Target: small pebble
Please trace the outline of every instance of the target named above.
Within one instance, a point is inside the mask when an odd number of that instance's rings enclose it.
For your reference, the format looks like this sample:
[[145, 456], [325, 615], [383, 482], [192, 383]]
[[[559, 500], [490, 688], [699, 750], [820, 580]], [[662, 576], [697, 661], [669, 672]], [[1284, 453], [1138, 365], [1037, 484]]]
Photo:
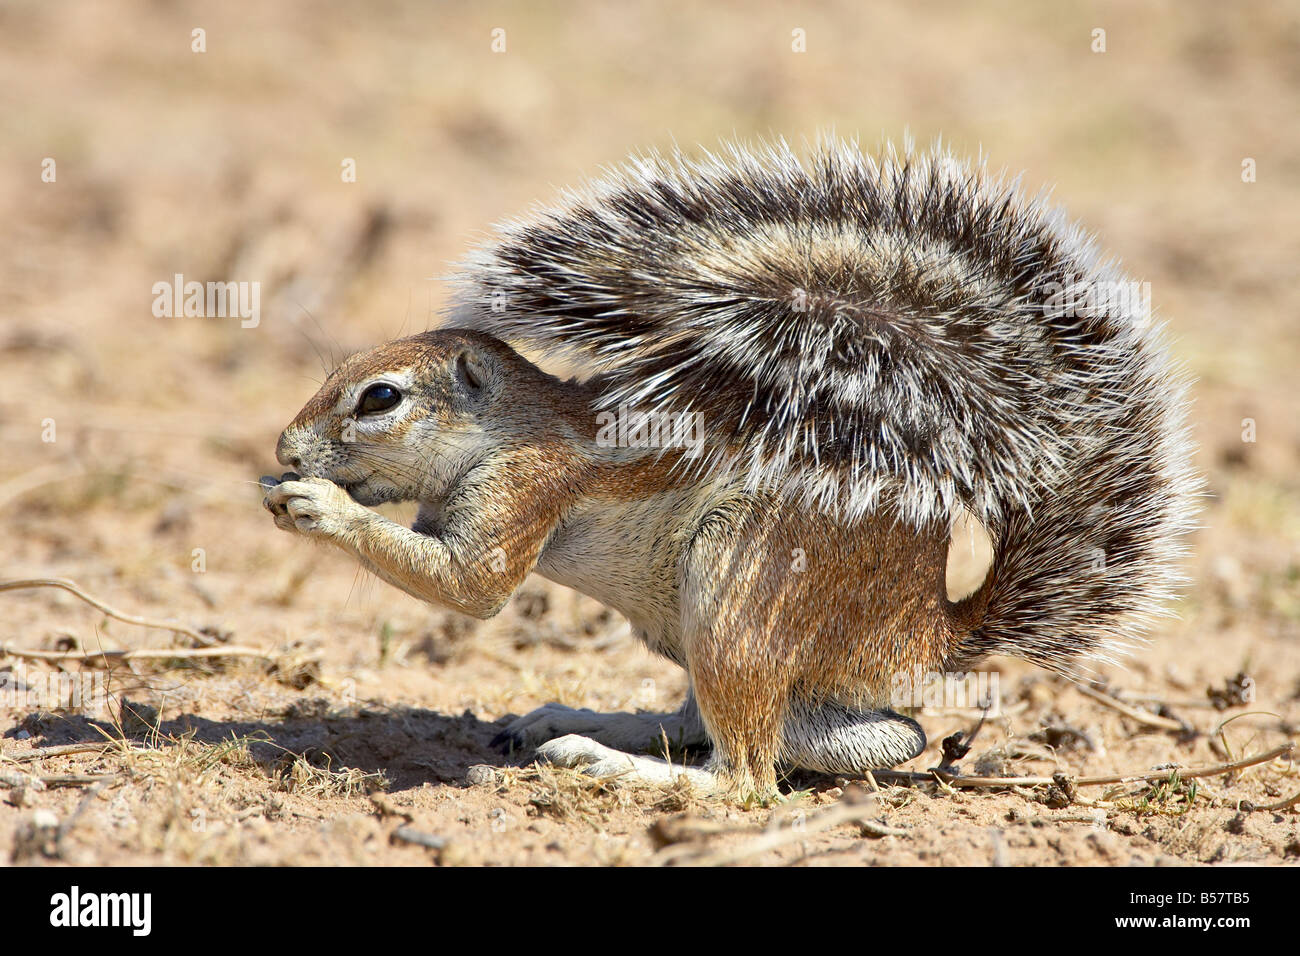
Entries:
[[38, 856], [53, 858], [58, 854], [58, 837], [59, 821], [57, 816], [49, 809], [36, 809], [19, 824], [15, 833], [11, 857], [12, 862], [21, 862], [28, 858]]

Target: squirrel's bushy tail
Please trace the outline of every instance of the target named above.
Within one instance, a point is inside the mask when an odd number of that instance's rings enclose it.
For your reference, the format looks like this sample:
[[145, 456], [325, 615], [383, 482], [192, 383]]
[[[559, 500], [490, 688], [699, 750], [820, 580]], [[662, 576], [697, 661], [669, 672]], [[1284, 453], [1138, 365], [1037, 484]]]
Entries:
[[501, 230], [465, 267], [463, 300], [454, 319], [530, 348], [583, 360], [599, 376], [603, 406], [672, 414], [695, 413], [703, 426], [704, 452], [679, 466], [751, 489], [772, 488], [848, 520], [886, 509], [913, 526], [950, 523], [963, 506], [981, 520], [995, 542], [994, 565], [953, 666], [992, 652], [1015, 654], [1063, 672], [1135, 636], [1175, 589], [1181, 537], [1192, 525], [1197, 487], [1184, 420], [1185, 383], [1166, 355], [1144, 291], [1099, 259], [1087, 238], [1044, 201], [941, 153], [868, 156], [853, 144], [832, 139], [801, 160], [784, 142], [752, 148], [732, 144], [702, 158], [643, 156]]
[[1125, 376], [1116, 383], [1129, 397], [1116, 407], [1097, 407], [1070, 442], [1074, 455], [1063, 469], [1058, 487], [1037, 492], [1027, 506], [1010, 506], [988, 526], [995, 553], [986, 583], [973, 598], [980, 614], [965, 618], [970, 628], [955, 649], [949, 667], [961, 671], [991, 653], [1018, 656], [1073, 677], [1086, 660], [1111, 660], [1138, 641], [1153, 618], [1163, 614], [1183, 580], [1184, 537], [1193, 526], [1200, 483], [1190, 464], [1191, 445], [1183, 415], [1184, 387], [1148, 340], [1133, 352]]

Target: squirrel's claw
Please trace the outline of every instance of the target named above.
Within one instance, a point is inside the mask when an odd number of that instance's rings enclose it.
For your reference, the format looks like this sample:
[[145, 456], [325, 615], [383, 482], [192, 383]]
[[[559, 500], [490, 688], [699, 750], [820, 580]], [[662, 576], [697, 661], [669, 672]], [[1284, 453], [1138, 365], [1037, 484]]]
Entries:
[[[493, 738], [492, 745], [508, 753], [514, 750], [528, 750], [535, 749], [550, 740], [563, 735], [581, 731], [588, 733], [596, 732], [600, 725], [599, 715], [590, 710], [580, 710], [556, 703], [549, 703], [513, 720]], [[582, 715], [590, 716], [590, 720], [584, 719]]]
[[270, 492], [284, 482], [300, 480], [300, 476], [295, 472], [284, 472], [279, 479], [271, 475], [264, 475], [259, 478], [259, 484], [267, 493], [262, 502], [264, 507], [273, 515], [279, 517], [287, 514], [284, 505], [279, 502], [272, 502]]

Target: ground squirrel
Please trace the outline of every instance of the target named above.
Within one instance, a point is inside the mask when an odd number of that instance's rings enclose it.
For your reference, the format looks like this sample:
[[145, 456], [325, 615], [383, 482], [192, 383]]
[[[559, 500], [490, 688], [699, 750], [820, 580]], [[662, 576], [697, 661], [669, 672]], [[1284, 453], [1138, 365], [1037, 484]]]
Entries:
[[[725, 147], [715, 154], [642, 157], [510, 224], [467, 262], [449, 328], [413, 336], [346, 359], [282, 434], [276, 456], [302, 476], [269, 486], [266, 502], [279, 528], [336, 543], [383, 579], [417, 597], [483, 618], [497, 613], [530, 571], [576, 589], [623, 613], [646, 646], [686, 668], [691, 692], [678, 714], [600, 714], [550, 705], [509, 723], [505, 736], [557, 763], [653, 781], [683, 773], [704, 789], [771, 797], [783, 766], [850, 774], [898, 764], [925, 748], [920, 725], [894, 711], [890, 687], [898, 673], [962, 671], [990, 653], [1011, 654], [1066, 674], [1139, 638], [1179, 582], [1178, 562], [1198, 491], [1185, 422], [1186, 388], [1140, 295], [1055, 208], [939, 151], [871, 154], [835, 139], [800, 155], [784, 144]], [[950, 601], [944, 582], [950, 530], [960, 514], [976, 518], [994, 545], [990, 571], [973, 595]], [[708, 766], [681, 769], [650, 756], [663, 739], [713, 748]], [[503, 343], [581, 363], [587, 378], [561, 381]], [[388, 500], [420, 503], [410, 530], [363, 507]]]

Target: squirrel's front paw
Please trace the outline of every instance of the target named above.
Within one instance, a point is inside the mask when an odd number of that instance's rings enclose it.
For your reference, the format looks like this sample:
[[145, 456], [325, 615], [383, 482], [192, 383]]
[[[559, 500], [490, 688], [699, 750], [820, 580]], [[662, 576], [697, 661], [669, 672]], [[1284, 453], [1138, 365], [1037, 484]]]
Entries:
[[276, 526], [284, 530], [319, 537], [331, 537], [344, 532], [355, 510], [364, 510], [352, 500], [342, 488], [327, 479], [314, 477], [287, 481], [276, 485], [268, 490], [263, 503], [273, 516]]

